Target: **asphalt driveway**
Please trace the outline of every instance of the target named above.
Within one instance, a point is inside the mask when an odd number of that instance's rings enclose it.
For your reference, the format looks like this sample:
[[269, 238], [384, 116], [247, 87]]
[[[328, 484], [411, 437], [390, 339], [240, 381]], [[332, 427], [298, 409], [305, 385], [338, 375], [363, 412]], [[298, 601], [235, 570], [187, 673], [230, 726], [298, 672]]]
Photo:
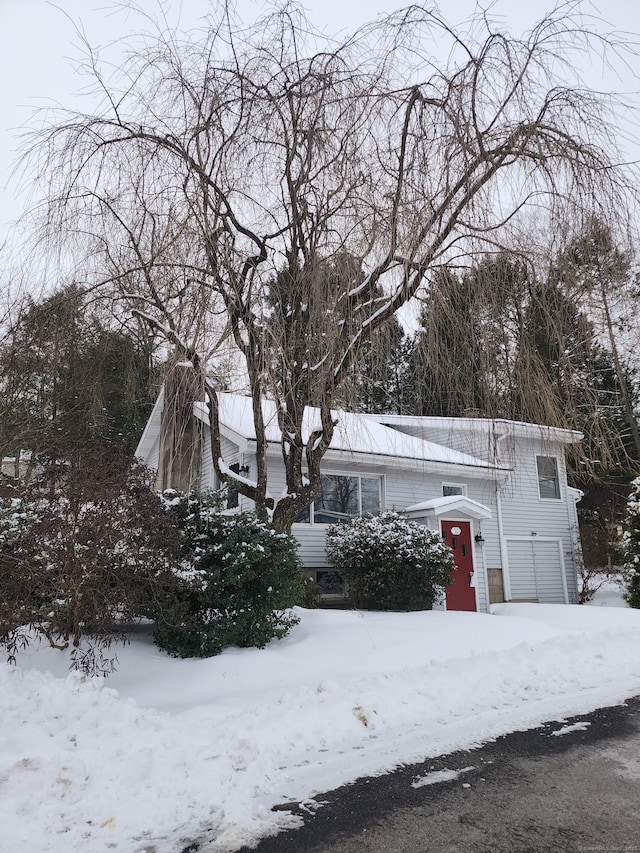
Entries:
[[592, 714], [526, 732], [511, 734], [479, 749], [457, 753], [401, 769], [387, 776], [365, 779], [315, 798], [323, 803], [314, 814], [297, 804], [282, 804], [306, 817], [303, 828], [265, 840], [254, 850], [258, 853], [455, 853], [635, 853], [640, 853], [640, 697], [622, 706], [599, 710]]

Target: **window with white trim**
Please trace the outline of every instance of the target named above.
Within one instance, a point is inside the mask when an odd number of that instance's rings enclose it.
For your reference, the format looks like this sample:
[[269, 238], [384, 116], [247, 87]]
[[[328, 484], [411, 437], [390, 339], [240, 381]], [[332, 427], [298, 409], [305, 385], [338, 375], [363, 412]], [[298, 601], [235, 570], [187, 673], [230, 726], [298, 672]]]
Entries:
[[319, 492], [313, 504], [297, 516], [296, 522], [301, 523], [331, 524], [348, 518], [365, 514], [378, 514], [381, 510], [381, 477], [371, 477], [356, 475], [322, 475]]
[[449, 483], [442, 483], [442, 497], [457, 496], [464, 496], [466, 493], [466, 487], [465, 485]]
[[543, 500], [560, 500], [560, 488], [558, 462], [557, 458], [553, 456], [536, 456], [539, 496]]

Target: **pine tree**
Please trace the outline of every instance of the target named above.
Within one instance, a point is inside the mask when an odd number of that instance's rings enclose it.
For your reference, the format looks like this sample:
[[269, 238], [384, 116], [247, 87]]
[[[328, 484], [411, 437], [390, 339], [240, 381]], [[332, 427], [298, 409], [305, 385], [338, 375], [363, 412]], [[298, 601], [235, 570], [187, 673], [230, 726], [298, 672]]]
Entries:
[[502, 254], [484, 257], [479, 263], [462, 273], [452, 268], [443, 267], [429, 285], [420, 318], [421, 330], [416, 334], [408, 359], [403, 399], [408, 411], [414, 414], [459, 417], [471, 412], [487, 417], [509, 417], [509, 393], [512, 386], [513, 354], [522, 322], [522, 302], [527, 280], [526, 268], [517, 258]]
[[[268, 283], [267, 298], [271, 311], [270, 316], [271, 334], [279, 340], [271, 355], [277, 363], [271, 377], [285, 370], [291, 374], [296, 371], [300, 372], [299, 393], [305, 404], [320, 405], [311, 386], [308, 371], [301, 370], [302, 364], [288, 364], [284, 361], [295, 348], [286, 342], [298, 342], [303, 338], [308, 341], [308, 347], [302, 356], [305, 364], [318, 364], [320, 371], [326, 354], [326, 333], [309, 334], [309, 327], [321, 328], [328, 318], [340, 332], [344, 346], [359, 329], [361, 318], [350, 314], [347, 301], [344, 297], [345, 281], [363, 285], [365, 278], [360, 261], [346, 252], [329, 259], [322, 259], [296, 270], [286, 266]], [[361, 334], [359, 346], [360, 357], [335, 393], [335, 404], [356, 411], [380, 413], [399, 411], [400, 383], [404, 357], [404, 335], [400, 323], [394, 318], [389, 323], [369, 334]], [[373, 302], [384, 295], [379, 287], [364, 288], [365, 298]], [[297, 308], [302, 298], [310, 300], [303, 301], [304, 311]], [[322, 298], [318, 304], [312, 299], [319, 293]], [[320, 288], [312, 286], [313, 280], [322, 282]]]
[[152, 406], [151, 371], [151, 348], [148, 339], [137, 340], [121, 331], [110, 329], [88, 311], [85, 293], [73, 286], [56, 292], [40, 302], [29, 301], [0, 351], [0, 448], [5, 452], [27, 450], [45, 459], [70, 458], [76, 450], [98, 443], [115, 444], [127, 453], [133, 452]]

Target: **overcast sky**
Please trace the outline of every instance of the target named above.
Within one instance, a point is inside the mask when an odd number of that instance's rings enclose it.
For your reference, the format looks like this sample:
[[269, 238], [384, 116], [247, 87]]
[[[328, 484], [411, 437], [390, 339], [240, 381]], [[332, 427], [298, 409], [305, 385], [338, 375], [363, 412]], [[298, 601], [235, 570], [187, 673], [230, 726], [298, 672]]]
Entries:
[[[0, 0], [0, 168], [0, 246], [3, 239], [8, 221], [18, 216], [27, 199], [24, 195], [16, 199], [16, 187], [10, 179], [11, 166], [16, 156], [19, 128], [27, 122], [35, 106], [52, 103], [69, 106], [84, 82], [73, 70], [73, 60], [81, 54], [73, 23], [82, 25], [92, 45], [102, 45], [132, 32], [136, 28], [132, 17], [114, 9], [109, 0], [58, 0], [54, 3], [46, 0]], [[347, 30], [408, 3], [386, 0], [306, 0], [305, 6], [313, 23], [331, 33]], [[491, 6], [492, 14], [505, 20], [512, 32], [519, 35], [552, 8], [553, 0], [496, 0]], [[640, 0], [608, 0], [604, 2], [582, 4], [585, 11], [605, 17], [614, 28], [640, 33]], [[208, 0], [165, 0], [172, 20], [188, 28], [195, 25], [209, 7]], [[466, 20], [476, 6], [474, 0], [442, 0], [439, 6], [448, 21], [455, 24]], [[261, 0], [238, 0], [238, 9], [245, 20], [256, 17], [265, 8]], [[628, 78], [608, 83], [628, 93], [640, 88], [638, 81], [630, 72]], [[151, 10], [157, 6], [156, 0], [137, 0]], [[595, 77], [597, 86], [598, 71], [592, 68], [584, 72]]]

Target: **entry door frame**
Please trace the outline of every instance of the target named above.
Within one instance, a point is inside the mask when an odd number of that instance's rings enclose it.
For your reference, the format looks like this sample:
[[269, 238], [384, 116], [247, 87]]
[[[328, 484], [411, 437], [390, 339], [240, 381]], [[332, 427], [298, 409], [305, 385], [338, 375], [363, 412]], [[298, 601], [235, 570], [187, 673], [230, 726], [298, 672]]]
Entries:
[[[479, 587], [480, 577], [478, 569], [478, 563], [475, 552], [474, 527], [473, 519], [453, 518], [446, 518], [440, 517], [439, 522], [440, 534], [443, 535], [442, 523], [453, 524], [468, 524], [470, 536], [470, 556], [475, 582], [474, 588], [475, 612], [480, 612], [478, 591]], [[443, 604], [446, 612], [447, 609], [446, 590]], [[483, 584], [487, 580], [482, 577]], [[454, 613], [459, 611], [450, 611]]]

